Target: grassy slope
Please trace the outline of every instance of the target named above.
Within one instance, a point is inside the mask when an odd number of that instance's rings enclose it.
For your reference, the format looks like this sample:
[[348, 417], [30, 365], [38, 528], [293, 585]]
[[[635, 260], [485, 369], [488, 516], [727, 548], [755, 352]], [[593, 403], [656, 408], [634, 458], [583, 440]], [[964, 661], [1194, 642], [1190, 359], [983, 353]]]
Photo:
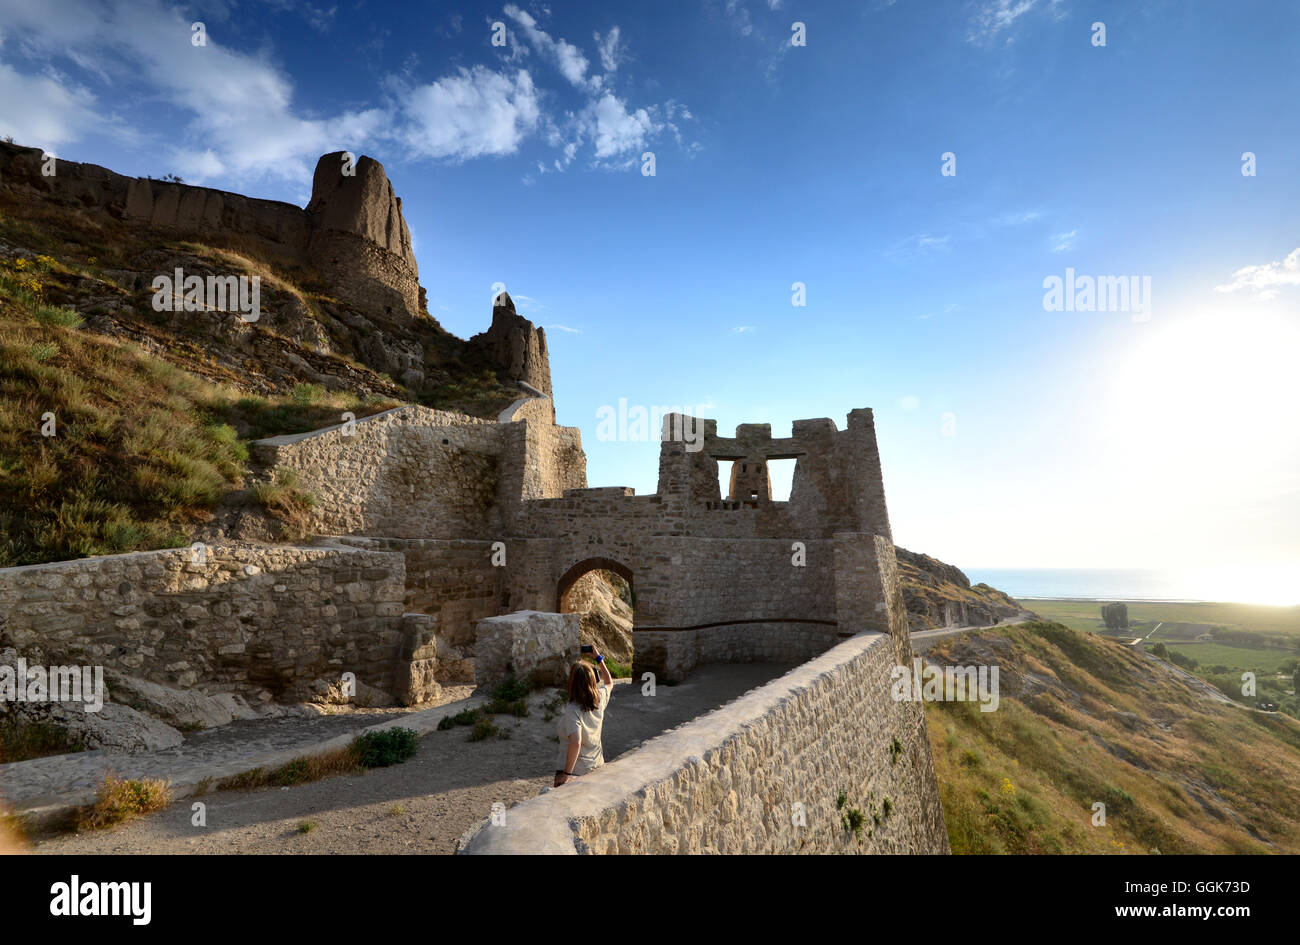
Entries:
[[[927, 716], [948, 830], [955, 853], [1171, 853], [1300, 852], [1300, 725], [1295, 720], [1238, 709], [1210, 701], [1156, 662], [1112, 640], [1067, 629], [1059, 624], [1036, 623], [957, 637], [928, 654], [932, 661], [953, 665], [999, 664], [1001, 699], [998, 710], [983, 714], [976, 703], [927, 703]], [[1092, 804], [1106, 803], [1107, 826], [1092, 827]]]
[[[258, 397], [202, 379], [131, 343], [87, 332], [70, 309], [43, 304], [43, 286], [57, 276], [59, 263], [46, 258], [40, 262], [12, 260], [0, 265], [0, 566], [187, 544], [193, 526], [203, 521], [218, 498], [241, 483], [248, 450], [239, 437], [305, 430], [337, 421], [340, 409], [353, 409], [361, 416], [392, 404], [334, 395], [303, 385], [287, 397]], [[54, 436], [41, 435], [47, 416], [53, 415]]]
[[[1300, 608], [1224, 603], [1171, 603], [1145, 602], [1128, 604], [1132, 632], [1124, 636], [1146, 636], [1151, 644], [1162, 643], [1182, 660], [1184, 665], [1237, 701], [1253, 707], [1259, 700], [1275, 703], [1281, 711], [1300, 718], [1300, 697], [1295, 692], [1294, 674], [1300, 658]], [[1080, 601], [1032, 601], [1026, 603], [1038, 613], [1078, 630], [1104, 632], [1099, 603]], [[1253, 694], [1243, 693], [1243, 672], [1255, 673], [1256, 690]], [[1211, 641], [1195, 642], [1198, 636], [1208, 632], [1215, 638]]]
[[[252, 257], [191, 243], [174, 243], [130, 230], [119, 222], [42, 201], [22, 200], [0, 192], [0, 567], [187, 544], [221, 498], [240, 487], [246, 474], [247, 440], [314, 429], [340, 422], [345, 410], [359, 418], [408, 401], [490, 417], [516, 396], [476, 363], [460, 363], [465, 344], [437, 328], [427, 329], [431, 369], [441, 382], [414, 395], [345, 354], [327, 356], [368, 387], [368, 393], [331, 392], [283, 373], [304, 350], [274, 332], [269, 317], [252, 327], [261, 350], [276, 362], [247, 363], [221, 344], [221, 335], [187, 314], [172, 325], [151, 310], [151, 291], [128, 292], [114, 283], [109, 274], [162, 253], [203, 259], [214, 268], [263, 276], [264, 300], [297, 301], [310, 311], [333, 310], [337, 303], [295, 285], [296, 273], [275, 273]], [[56, 436], [41, 436], [43, 419], [54, 416]], [[92, 331], [86, 317], [110, 334]]]

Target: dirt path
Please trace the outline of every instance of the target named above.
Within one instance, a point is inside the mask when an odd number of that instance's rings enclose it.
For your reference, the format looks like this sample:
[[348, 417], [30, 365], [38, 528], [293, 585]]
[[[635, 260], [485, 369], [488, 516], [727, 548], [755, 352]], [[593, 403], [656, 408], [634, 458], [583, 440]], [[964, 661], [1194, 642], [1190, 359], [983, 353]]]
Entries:
[[[528, 717], [495, 716], [495, 723], [510, 737], [468, 742], [466, 727], [434, 732], [421, 739], [418, 754], [404, 764], [359, 775], [331, 778], [297, 787], [218, 792], [197, 799], [188, 798], [159, 813], [107, 831], [54, 838], [38, 844], [38, 853], [200, 853], [279, 854], [452, 853], [458, 837], [490, 814], [494, 803], [512, 804], [536, 795], [551, 782], [558, 745], [554, 720], [547, 721], [545, 704], [557, 691], [533, 693]], [[686, 722], [789, 670], [793, 664], [717, 664], [697, 668], [688, 680], [675, 687], [660, 686], [652, 699], [642, 695], [640, 685], [619, 681], [607, 714], [604, 743], [609, 760], [667, 729]], [[197, 800], [206, 806], [207, 827], [193, 826], [191, 805]], [[299, 832], [304, 820], [315, 824], [309, 832]]]

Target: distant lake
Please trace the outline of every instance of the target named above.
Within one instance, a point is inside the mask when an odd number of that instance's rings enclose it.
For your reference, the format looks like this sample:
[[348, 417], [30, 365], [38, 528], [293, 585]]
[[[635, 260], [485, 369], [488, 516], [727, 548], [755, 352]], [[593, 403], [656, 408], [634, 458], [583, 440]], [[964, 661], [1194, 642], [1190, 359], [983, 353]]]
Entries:
[[1095, 569], [972, 569], [965, 571], [972, 583], [986, 583], [1014, 597], [1071, 598], [1110, 600], [1212, 600], [1225, 601], [1231, 598], [1216, 595], [1216, 589], [1175, 575], [1153, 570]]

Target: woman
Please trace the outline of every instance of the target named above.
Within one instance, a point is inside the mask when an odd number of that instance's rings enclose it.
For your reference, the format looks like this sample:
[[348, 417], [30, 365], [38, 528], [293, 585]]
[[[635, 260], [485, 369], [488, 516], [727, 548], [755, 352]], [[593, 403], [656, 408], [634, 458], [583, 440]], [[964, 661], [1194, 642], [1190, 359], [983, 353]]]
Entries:
[[554, 786], [559, 787], [570, 778], [584, 775], [604, 763], [601, 741], [604, 711], [607, 706], [613, 684], [612, 677], [605, 665], [605, 657], [593, 648], [601, 681], [590, 664], [580, 661], [572, 666], [569, 678], [569, 700], [558, 723], [561, 745], [557, 761], [560, 766], [556, 769]]

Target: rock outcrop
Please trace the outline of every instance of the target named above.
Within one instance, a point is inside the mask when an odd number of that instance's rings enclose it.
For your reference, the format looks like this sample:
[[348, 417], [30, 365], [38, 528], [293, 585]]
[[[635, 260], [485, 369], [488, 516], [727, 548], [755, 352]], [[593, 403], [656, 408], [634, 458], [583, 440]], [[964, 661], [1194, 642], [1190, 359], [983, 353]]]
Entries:
[[928, 556], [895, 547], [898, 567], [911, 630], [915, 631], [948, 626], [991, 626], [1000, 620], [1018, 616], [1024, 609], [1008, 595], [984, 584], [973, 585], [960, 569]]
[[491, 326], [487, 332], [473, 336], [469, 343], [480, 346], [496, 364], [500, 365], [506, 378], [527, 385], [547, 398], [552, 397], [551, 376], [545, 331], [517, 313], [509, 293], [501, 292], [494, 301]]

